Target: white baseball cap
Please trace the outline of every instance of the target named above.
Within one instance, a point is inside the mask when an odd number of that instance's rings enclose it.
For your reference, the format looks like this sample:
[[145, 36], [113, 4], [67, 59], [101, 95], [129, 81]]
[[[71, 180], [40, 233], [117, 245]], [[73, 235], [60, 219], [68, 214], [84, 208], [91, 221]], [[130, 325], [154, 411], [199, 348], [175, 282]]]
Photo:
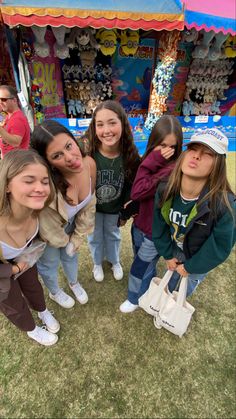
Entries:
[[217, 153], [222, 155], [227, 153], [228, 149], [228, 139], [221, 131], [216, 128], [211, 128], [203, 130], [202, 130], [196, 133], [191, 137], [189, 142], [185, 145], [189, 146], [193, 143], [197, 143], [202, 144], [208, 147]]

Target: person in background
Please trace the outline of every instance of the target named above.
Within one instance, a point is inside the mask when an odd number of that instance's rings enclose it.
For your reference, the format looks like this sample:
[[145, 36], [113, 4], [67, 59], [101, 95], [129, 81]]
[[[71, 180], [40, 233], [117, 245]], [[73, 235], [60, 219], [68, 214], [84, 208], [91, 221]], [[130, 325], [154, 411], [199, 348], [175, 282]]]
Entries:
[[177, 159], [182, 150], [183, 135], [181, 125], [176, 117], [169, 115], [163, 115], [155, 124], [150, 134], [145, 154], [143, 156], [132, 187], [131, 194], [131, 199], [139, 202], [139, 209], [138, 213], [134, 218], [131, 230], [132, 239], [134, 254], [134, 259], [130, 269], [128, 285], [128, 298], [120, 305], [120, 311], [124, 313], [130, 313], [138, 308], [138, 299], [148, 288], [153, 277], [156, 276], [156, 264], [159, 257], [152, 239], [152, 228], [154, 201], [157, 186], [160, 181], [167, 178], [173, 170]]
[[229, 255], [235, 242], [235, 217], [236, 201], [227, 179], [226, 170], [226, 156], [228, 145], [228, 139], [221, 131], [215, 128], [210, 128], [194, 134], [187, 145], [187, 149], [181, 155], [166, 185], [160, 184], [157, 191], [154, 210], [153, 233], [153, 240], [159, 255], [165, 259], [167, 268], [174, 272], [168, 285], [171, 292], [178, 288], [179, 280], [181, 276], [188, 276], [187, 296], [190, 296], [204, 279], [207, 273], [222, 263]]
[[96, 165], [92, 157], [84, 155], [75, 139], [69, 130], [54, 120], [49, 120], [36, 127], [32, 135], [31, 145], [47, 162], [51, 169], [52, 176], [56, 190], [56, 194], [52, 203], [40, 213], [40, 236], [48, 244], [37, 265], [40, 274], [46, 286], [49, 290], [49, 297], [64, 308], [72, 308], [76, 301], [60, 287], [58, 281], [58, 270], [61, 263], [70, 288], [79, 304], [87, 303], [88, 295], [78, 281], [78, 252], [83, 237], [94, 230], [96, 197], [94, 192], [96, 180]]
[[140, 160], [137, 149], [134, 142], [127, 116], [122, 106], [117, 102], [109, 100], [98, 105], [94, 111], [90, 125], [86, 133], [91, 145], [91, 155], [96, 160], [97, 170], [96, 195], [97, 199], [95, 228], [94, 233], [88, 236], [88, 241], [94, 263], [93, 274], [95, 281], [100, 282], [104, 280], [104, 275], [102, 263], [104, 259], [111, 263], [114, 277], [117, 281], [123, 279], [123, 271], [120, 261], [120, 230], [117, 224], [120, 210], [130, 199], [130, 191]]
[[[26, 332], [28, 336], [43, 345], [48, 346], [55, 344], [58, 339], [57, 333], [60, 328], [59, 323], [46, 308], [43, 290], [38, 278], [36, 265], [31, 267], [26, 261], [18, 261], [21, 255], [31, 248], [38, 233], [39, 224], [38, 219], [38, 213], [52, 200], [54, 188], [48, 172], [47, 165], [38, 154], [30, 150], [15, 150], [9, 152], [0, 163], [0, 176], [1, 180], [0, 187], [0, 311], [19, 329]], [[40, 319], [45, 323], [47, 330], [36, 326], [29, 307], [37, 311]]]
[[1, 111], [6, 113], [6, 117], [0, 124], [0, 143], [1, 157], [4, 158], [5, 154], [11, 150], [20, 148], [21, 149], [28, 149], [30, 141], [30, 127], [28, 121], [26, 117], [19, 107], [18, 104], [17, 92], [12, 86], [2, 85], [0, 87], [0, 99]]

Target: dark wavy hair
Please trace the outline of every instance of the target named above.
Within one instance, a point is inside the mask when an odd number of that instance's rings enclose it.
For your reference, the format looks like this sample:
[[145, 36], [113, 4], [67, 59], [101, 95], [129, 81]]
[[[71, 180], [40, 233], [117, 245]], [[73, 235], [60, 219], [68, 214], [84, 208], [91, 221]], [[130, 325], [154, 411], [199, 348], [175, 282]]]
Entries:
[[124, 164], [125, 176], [129, 181], [133, 182], [140, 161], [140, 157], [137, 148], [136, 148], [128, 119], [124, 109], [118, 102], [111, 100], [107, 100], [107, 101], [100, 103], [95, 109], [93, 113], [91, 122], [87, 131], [86, 135], [89, 140], [90, 146], [90, 155], [94, 158], [95, 153], [99, 148], [100, 142], [96, 134], [96, 116], [99, 111], [105, 109], [115, 112], [121, 122], [122, 129], [122, 133], [119, 145], [120, 149], [120, 153], [123, 159]]
[[154, 148], [162, 143], [166, 136], [170, 134], [174, 134], [176, 138], [176, 146], [175, 151], [173, 155], [168, 161], [173, 161], [177, 159], [182, 152], [183, 136], [182, 128], [180, 123], [176, 117], [171, 115], [162, 115], [158, 120], [153, 127], [149, 137], [148, 142], [145, 153], [142, 157], [143, 161]]
[[67, 189], [69, 185], [68, 183], [60, 171], [52, 166], [51, 163], [48, 162], [46, 152], [47, 154], [47, 149], [48, 145], [52, 142], [55, 136], [63, 133], [68, 135], [77, 145], [83, 157], [86, 156], [84, 152], [80, 147], [78, 143], [72, 133], [65, 127], [61, 124], [56, 121], [52, 120], [48, 120], [35, 127], [31, 137], [31, 147], [37, 151], [47, 162], [50, 168], [52, 178], [55, 186], [57, 190], [61, 192], [64, 199], [68, 200], [66, 193]]

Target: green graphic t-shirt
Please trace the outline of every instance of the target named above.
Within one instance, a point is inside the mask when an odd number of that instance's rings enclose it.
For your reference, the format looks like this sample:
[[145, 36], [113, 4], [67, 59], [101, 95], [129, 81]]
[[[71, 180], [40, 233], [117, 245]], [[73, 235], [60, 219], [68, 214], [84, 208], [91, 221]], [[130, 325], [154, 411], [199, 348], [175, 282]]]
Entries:
[[169, 215], [170, 223], [170, 227], [172, 238], [180, 249], [183, 250], [183, 244], [186, 228], [188, 224], [188, 217], [198, 198], [192, 200], [188, 200], [178, 195], [173, 201], [170, 210]]
[[120, 209], [123, 204], [123, 192], [124, 188], [125, 180], [122, 157], [120, 156], [112, 159], [104, 156], [101, 153], [97, 152], [95, 154], [95, 159], [97, 166], [96, 196], [97, 198], [97, 211], [100, 212], [109, 213], [113, 214], [118, 213]]

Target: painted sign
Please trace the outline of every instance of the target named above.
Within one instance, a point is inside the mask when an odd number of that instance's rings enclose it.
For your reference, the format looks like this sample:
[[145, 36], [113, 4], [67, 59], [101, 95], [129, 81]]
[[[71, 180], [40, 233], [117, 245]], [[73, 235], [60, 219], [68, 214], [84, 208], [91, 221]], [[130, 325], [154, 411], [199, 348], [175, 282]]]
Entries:
[[113, 89], [114, 99], [120, 102], [128, 114], [131, 114], [139, 111], [147, 112], [149, 100], [151, 80], [152, 80], [152, 72], [154, 60], [155, 46], [155, 39], [146, 39], [141, 42], [135, 55], [131, 56], [127, 56], [123, 53], [121, 47], [117, 48], [116, 52], [112, 59], [113, 77], [112, 85]]

